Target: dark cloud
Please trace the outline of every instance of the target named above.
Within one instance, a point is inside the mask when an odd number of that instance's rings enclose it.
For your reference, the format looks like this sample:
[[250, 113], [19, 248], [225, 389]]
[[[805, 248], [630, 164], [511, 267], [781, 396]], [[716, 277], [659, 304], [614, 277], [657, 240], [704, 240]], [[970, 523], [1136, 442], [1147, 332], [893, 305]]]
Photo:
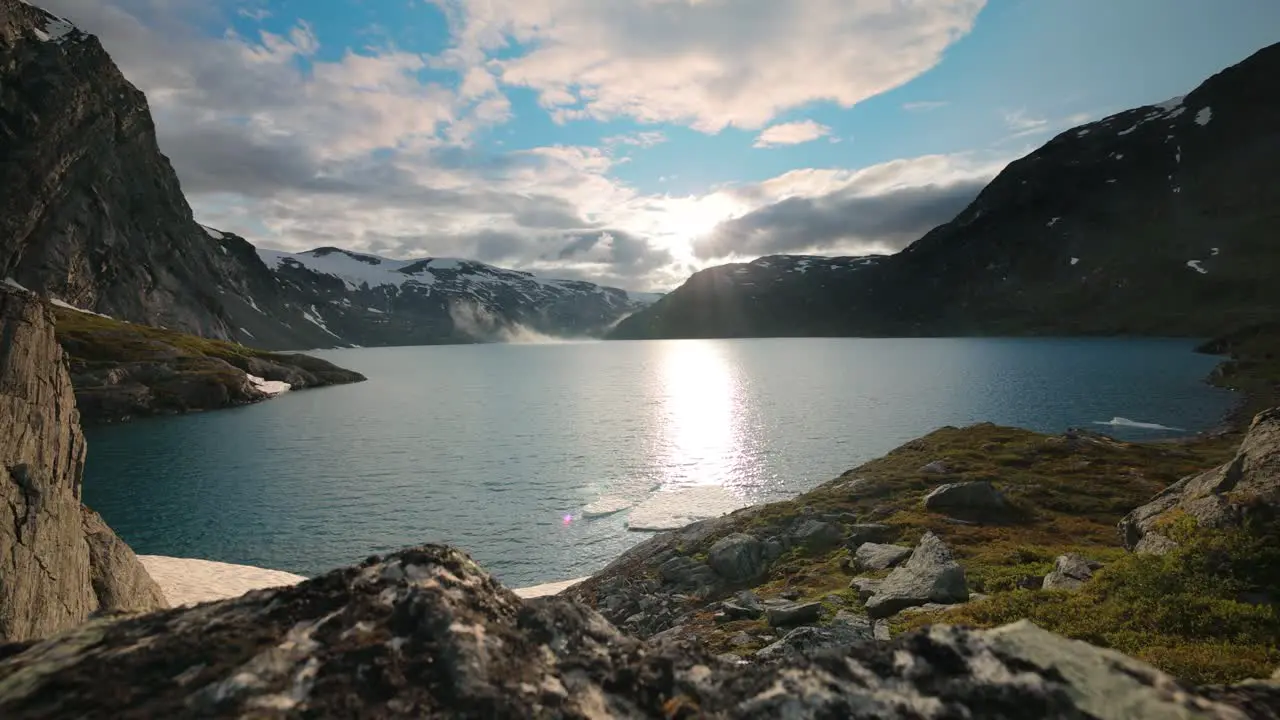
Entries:
[[972, 201], [986, 184], [985, 179], [973, 179], [946, 185], [932, 185], [904, 188], [877, 195], [858, 195], [845, 190], [813, 198], [791, 197], [720, 224], [710, 235], [694, 244], [695, 255], [704, 259], [723, 258], [731, 255], [752, 256], [791, 252], [816, 252], [854, 245], [893, 250], [900, 250], [936, 226], [950, 220]]

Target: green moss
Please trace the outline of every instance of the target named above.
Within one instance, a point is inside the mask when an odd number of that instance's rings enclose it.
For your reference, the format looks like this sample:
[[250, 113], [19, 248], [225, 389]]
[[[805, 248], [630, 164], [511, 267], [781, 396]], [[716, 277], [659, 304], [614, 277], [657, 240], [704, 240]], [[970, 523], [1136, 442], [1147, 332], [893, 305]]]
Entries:
[[1280, 537], [1272, 530], [1209, 531], [1188, 526], [1183, 518], [1171, 524], [1180, 547], [1165, 555], [1125, 555], [1115, 559], [1082, 588], [1074, 592], [1012, 591], [949, 611], [912, 617], [900, 624], [903, 629], [938, 622], [990, 627], [1026, 618], [1051, 631], [1130, 654], [1193, 683], [1219, 683], [1269, 675], [1280, 662], [1280, 618], [1274, 605], [1246, 602], [1246, 592], [1280, 598]]

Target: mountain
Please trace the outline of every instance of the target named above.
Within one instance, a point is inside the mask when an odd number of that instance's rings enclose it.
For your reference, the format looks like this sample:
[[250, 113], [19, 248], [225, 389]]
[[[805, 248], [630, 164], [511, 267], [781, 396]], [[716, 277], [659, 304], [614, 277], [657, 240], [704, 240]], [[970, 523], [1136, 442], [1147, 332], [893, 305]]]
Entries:
[[97, 39], [69, 22], [19, 0], [0, 0], [0, 188], [0, 278], [48, 295], [64, 304], [122, 320], [275, 350], [358, 345], [400, 345], [503, 340], [527, 332], [566, 336], [601, 334], [621, 318], [646, 305], [646, 297], [582, 282], [547, 280], [470, 261], [435, 259], [395, 261], [327, 247], [296, 255], [257, 250], [247, 239], [197, 224], [169, 160], [159, 150], [146, 97], [121, 74]]
[[1280, 95], [1274, 91], [1280, 60], [1278, 43], [1211, 77], [1186, 96], [1131, 110], [1063, 132], [1032, 153], [1008, 165], [955, 220], [932, 230], [899, 254], [881, 259], [853, 274], [844, 269], [845, 259], [787, 257], [788, 267], [804, 265], [804, 272], [738, 274], [738, 264], [705, 270], [649, 309], [620, 323], [614, 338], [827, 335], [1117, 334], [1208, 336], [1233, 328], [1280, 320], [1280, 247], [1273, 239], [1280, 211]]

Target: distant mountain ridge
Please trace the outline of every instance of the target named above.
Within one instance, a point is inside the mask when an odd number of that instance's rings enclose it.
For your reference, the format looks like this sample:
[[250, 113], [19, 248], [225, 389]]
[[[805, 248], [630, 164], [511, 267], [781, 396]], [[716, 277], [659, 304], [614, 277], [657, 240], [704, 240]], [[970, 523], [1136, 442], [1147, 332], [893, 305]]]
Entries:
[[1008, 165], [957, 218], [934, 229], [906, 249], [854, 274], [809, 258], [806, 273], [773, 276], [767, 285], [742, 283], [730, 266], [701, 271], [663, 300], [618, 324], [614, 338], [668, 337], [1097, 334], [1212, 336], [1235, 328], [1280, 320], [1280, 245], [1276, 241], [1280, 210], [1280, 99], [1275, 80], [1280, 74], [1280, 47], [1278, 43], [1211, 77], [1186, 96], [1124, 112], [1065, 131], [1029, 155]]
[[65, 20], [19, 0], [0, 1], [0, 188], [0, 279], [58, 298], [68, 305], [126, 320], [274, 350], [359, 345], [394, 345], [494, 341], [525, 330], [550, 335], [598, 335], [654, 298], [575, 281], [552, 281], [475, 262], [432, 260], [401, 262], [326, 247], [295, 255], [259, 251], [244, 238], [196, 223], [171, 164], [160, 151], [145, 96], [123, 77], [97, 39]]

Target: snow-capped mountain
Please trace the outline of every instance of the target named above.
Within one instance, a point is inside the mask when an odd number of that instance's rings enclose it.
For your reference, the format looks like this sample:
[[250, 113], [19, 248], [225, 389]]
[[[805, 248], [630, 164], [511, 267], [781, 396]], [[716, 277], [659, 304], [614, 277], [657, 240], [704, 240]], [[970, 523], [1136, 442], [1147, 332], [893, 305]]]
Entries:
[[240, 266], [257, 265], [266, 270], [273, 281], [223, 288], [224, 303], [230, 308], [242, 343], [271, 346], [263, 321], [282, 321], [297, 332], [299, 325], [318, 346], [373, 346], [505, 341], [541, 336], [564, 337], [600, 336], [624, 317], [650, 304], [656, 296], [596, 285], [588, 282], [543, 278], [527, 272], [505, 269], [470, 260], [447, 258], [397, 260], [330, 247], [295, 253], [253, 247], [236, 235], [206, 228], [207, 234], [223, 248], [222, 254]]
[[1272, 45], [1211, 77], [1183, 97], [1131, 109], [1062, 132], [1031, 153], [1009, 164], [958, 217], [932, 230], [904, 250], [854, 274], [816, 259], [804, 263], [807, 270], [769, 276], [767, 270], [735, 265], [705, 270], [652, 306], [620, 323], [613, 335], [630, 338], [808, 335], [911, 335], [1064, 334], [1214, 336], [1230, 329], [1280, 320], [1280, 246], [1275, 240], [1280, 214], [1280, 94], [1274, 91], [1280, 71], [1280, 44]]

